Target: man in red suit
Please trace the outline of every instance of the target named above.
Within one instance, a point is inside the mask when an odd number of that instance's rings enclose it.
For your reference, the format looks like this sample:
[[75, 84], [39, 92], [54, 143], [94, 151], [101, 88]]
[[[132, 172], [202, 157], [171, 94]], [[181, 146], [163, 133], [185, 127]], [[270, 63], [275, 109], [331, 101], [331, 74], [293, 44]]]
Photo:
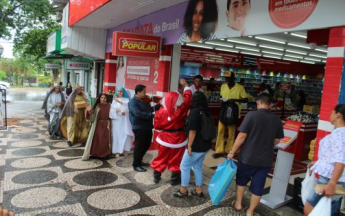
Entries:
[[167, 167], [172, 172], [171, 181], [171, 185], [176, 185], [180, 183], [180, 165], [187, 143], [187, 139], [184, 131], [185, 119], [190, 107], [192, 97], [192, 93], [187, 83], [184, 79], [179, 79], [183, 89], [183, 97], [177, 92], [168, 92], [163, 99], [163, 107], [156, 112], [154, 120], [154, 128], [162, 132], [157, 136], [156, 141], [160, 144], [158, 154], [158, 156], [152, 161], [151, 166], [154, 170], [154, 182], [157, 183], [161, 180], [161, 174]]

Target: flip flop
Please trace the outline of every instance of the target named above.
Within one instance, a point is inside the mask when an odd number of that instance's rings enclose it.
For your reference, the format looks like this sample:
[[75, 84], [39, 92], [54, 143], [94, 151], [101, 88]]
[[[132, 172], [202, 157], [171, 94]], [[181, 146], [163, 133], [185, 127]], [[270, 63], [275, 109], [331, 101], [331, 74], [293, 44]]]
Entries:
[[175, 197], [179, 197], [180, 198], [181, 197], [188, 196], [188, 190], [184, 193], [181, 192], [180, 189], [173, 194]]
[[233, 200], [230, 205], [234, 210], [238, 212], [242, 211], [242, 209], [237, 209], [235, 206], [236, 200]]
[[204, 193], [202, 192], [198, 193], [197, 194], [196, 189], [195, 189], [191, 191], [191, 194], [195, 196], [202, 197], [204, 197]]

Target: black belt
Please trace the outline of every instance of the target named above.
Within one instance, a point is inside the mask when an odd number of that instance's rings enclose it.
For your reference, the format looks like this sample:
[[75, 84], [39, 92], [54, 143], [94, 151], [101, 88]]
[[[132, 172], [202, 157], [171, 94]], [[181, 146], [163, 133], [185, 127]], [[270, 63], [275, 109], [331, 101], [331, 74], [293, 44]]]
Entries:
[[182, 132], [184, 131], [184, 128], [180, 128], [178, 129], [164, 129], [161, 131], [165, 132], [169, 132], [173, 133]]

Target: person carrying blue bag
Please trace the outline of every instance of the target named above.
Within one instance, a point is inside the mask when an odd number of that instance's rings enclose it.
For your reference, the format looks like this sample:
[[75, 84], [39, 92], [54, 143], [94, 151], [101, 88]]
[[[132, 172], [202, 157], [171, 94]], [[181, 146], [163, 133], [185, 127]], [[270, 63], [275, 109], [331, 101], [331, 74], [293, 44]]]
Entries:
[[267, 177], [273, 163], [274, 147], [284, 135], [283, 127], [280, 118], [273, 114], [270, 110], [271, 100], [271, 96], [266, 93], [261, 93], [256, 100], [258, 110], [247, 114], [238, 130], [240, 131], [237, 137], [233, 147], [227, 157], [229, 160], [233, 158], [237, 150], [241, 147], [237, 166], [236, 183], [236, 199], [230, 205], [237, 211], [242, 211], [242, 200], [245, 190], [246, 185], [251, 181], [250, 189], [251, 194], [250, 204], [245, 215], [250, 216], [254, 215], [254, 210], [259, 204]]

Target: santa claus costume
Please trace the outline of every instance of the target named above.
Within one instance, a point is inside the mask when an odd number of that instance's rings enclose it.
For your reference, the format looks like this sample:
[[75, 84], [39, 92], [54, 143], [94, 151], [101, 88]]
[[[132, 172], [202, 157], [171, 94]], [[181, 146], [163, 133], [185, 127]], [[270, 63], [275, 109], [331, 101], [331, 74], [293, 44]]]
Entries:
[[184, 131], [185, 119], [190, 107], [192, 97], [192, 93], [189, 87], [184, 87], [183, 97], [177, 92], [168, 92], [163, 99], [163, 107], [156, 112], [154, 120], [154, 128], [162, 132], [157, 136], [156, 141], [160, 145], [158, 151], [158, 156], [152, 161], [151, 166], [154, 170], [154, 179], [155, 183], [160, 182], [161, 174], [167, 168], [172, 171], [171, 182], [172, 185], [176, 185], [180, 183], [180, 164], [188, 141]]

